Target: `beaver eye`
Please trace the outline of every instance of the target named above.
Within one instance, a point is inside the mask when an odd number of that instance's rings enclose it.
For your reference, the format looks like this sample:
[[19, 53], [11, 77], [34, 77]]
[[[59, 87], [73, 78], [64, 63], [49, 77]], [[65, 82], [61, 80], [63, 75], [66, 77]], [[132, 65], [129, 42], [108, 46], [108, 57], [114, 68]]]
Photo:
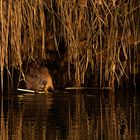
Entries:
[[36, 74], [33, 76], [36, 78], [39, 76]]

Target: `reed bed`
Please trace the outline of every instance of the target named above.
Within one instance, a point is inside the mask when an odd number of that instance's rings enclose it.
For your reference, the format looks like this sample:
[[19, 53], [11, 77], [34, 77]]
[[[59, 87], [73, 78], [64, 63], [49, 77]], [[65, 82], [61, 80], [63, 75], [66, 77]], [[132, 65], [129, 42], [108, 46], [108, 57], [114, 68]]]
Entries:
[[93, 77], [98, 80], [98, 84], [100, 88], [106, 86], [113, 87], [116, 80], [120, 85], [122, 77], [129, 78], [129, 74], [133, 74], [135, 79], [135, 75], [140, 72], [139, 68], [140, 62], [139, 50], [140, 37], [139, 33], [140, 17], [139, 18], [140, 10], [140, 3], [136, 0], [121, 1], [113, 0], [95, 0], [91, 1], [85, 0], [60, 0], [56, 1], [50, 0], [17, 0], [13, 1], [1, 0], [0, 3], [0, 57], [1, 79], [1, 83], [3, 83], [3, 68], [18, 67], [21, 71], [25, 60], [31, 61], [31, 59], [36, 61], [43, 59], [47, 60], [48, 53], [44, 50], [47, 48], [46, 41], [50, 39], [53, 41], [55, 49], [61, 58], [59, 50], [59, 42], [57, 37], [64, 38], [65, 45], [60, 47], [68, 48], [67, 49], [65, 60], [68, 68], [64, 70], [66, 79], [71, 79], [75, 86], [81, 86], [85, 81], [86, 77], [90, 72], [90, 77]]

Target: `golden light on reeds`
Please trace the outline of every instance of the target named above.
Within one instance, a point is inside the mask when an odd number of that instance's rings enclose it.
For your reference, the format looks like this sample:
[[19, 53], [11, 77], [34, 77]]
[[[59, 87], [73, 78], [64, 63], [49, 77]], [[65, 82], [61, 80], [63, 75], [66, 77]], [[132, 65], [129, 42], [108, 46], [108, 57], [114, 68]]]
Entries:
[[[59, 43], [56, 38], [59, 36], [63, 37], [68, 51], [66, 57], [67, 65], [68, 69], [65, 69], [66, 77], [74, 79], [73, 83], [77, 86], [79, 86], [85, 82], [85, 75], [89, 72], [88, 68], [90, 67], [92, 72], [91, 78], [93, 76], [99, 77], [99, 88], [105, 86], [104, 81], [107, 81], [108, 86], [113, 86], [115, 79], [120, 83], [122, 76], [128, 77], [128, 73], [133, 73], [134, 75], [139, 72], [138, 64], [140, 64], [139, 55], [139, 27], [140, 17], [139, 19], [140, 7], [139, 3], [135, 0], [128, 2], [127, 1], [105, 0], [96, 1], [78, 0], [80, 1], [70, 0], [67, 1], [63, 0], [54, 1], [42, 0], [30, 0], [32, 1], [21, 0], [11, 1], [1, 0], [0, 3], [0, 55], [1, 77], [4, 66], [8, 68], [11, 66], [14, 67], [19, 67], [21, 70], [23, 61], [31, 59], [46, 59], [47, 54], [45, 50], [48, 47], [45, 42], [48, 37], [47, 35], [49, 31], [52, 35], [56, 50], [60, 57], [59, 50]], [[73, 72], [70, 68], [73, 67]]]

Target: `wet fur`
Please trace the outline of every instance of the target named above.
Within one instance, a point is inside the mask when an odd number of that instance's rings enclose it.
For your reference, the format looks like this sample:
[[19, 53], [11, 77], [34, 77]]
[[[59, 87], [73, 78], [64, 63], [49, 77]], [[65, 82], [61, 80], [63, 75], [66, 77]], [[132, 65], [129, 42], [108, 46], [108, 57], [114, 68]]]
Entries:
[[42, 91], [49, 92], [47, 91], [52, 91], [54, 90], [52, 78], [47, 68], [45, 67], [38, 68], [36, 67], [31, 67], [28, 74], [26, 76], [26, 85], [27, 89], [30, 89], [35, 91], [36, 92]]

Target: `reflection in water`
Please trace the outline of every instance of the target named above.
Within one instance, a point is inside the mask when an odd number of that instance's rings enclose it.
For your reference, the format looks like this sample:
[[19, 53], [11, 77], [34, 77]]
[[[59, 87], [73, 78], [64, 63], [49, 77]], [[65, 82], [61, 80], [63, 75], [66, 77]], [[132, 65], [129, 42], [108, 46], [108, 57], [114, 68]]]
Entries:
[[120, 93], [114, 94], [108, 91], [103, 91], [99, 93], [96, 91], [91, 91], [79, 92], [71, 91], [66, 93], [42, 94], [37, 94], [33, 95], [29, 94], [25, 94], [21, 96], [0, 98], [1, 100], [1, 105], [0, 109], [1, 113], [0, 120], [0, 140], [140, 140], [140, 113], [139, 104], [140, 98], [132, 95], [132, 93], [125, 94]]

